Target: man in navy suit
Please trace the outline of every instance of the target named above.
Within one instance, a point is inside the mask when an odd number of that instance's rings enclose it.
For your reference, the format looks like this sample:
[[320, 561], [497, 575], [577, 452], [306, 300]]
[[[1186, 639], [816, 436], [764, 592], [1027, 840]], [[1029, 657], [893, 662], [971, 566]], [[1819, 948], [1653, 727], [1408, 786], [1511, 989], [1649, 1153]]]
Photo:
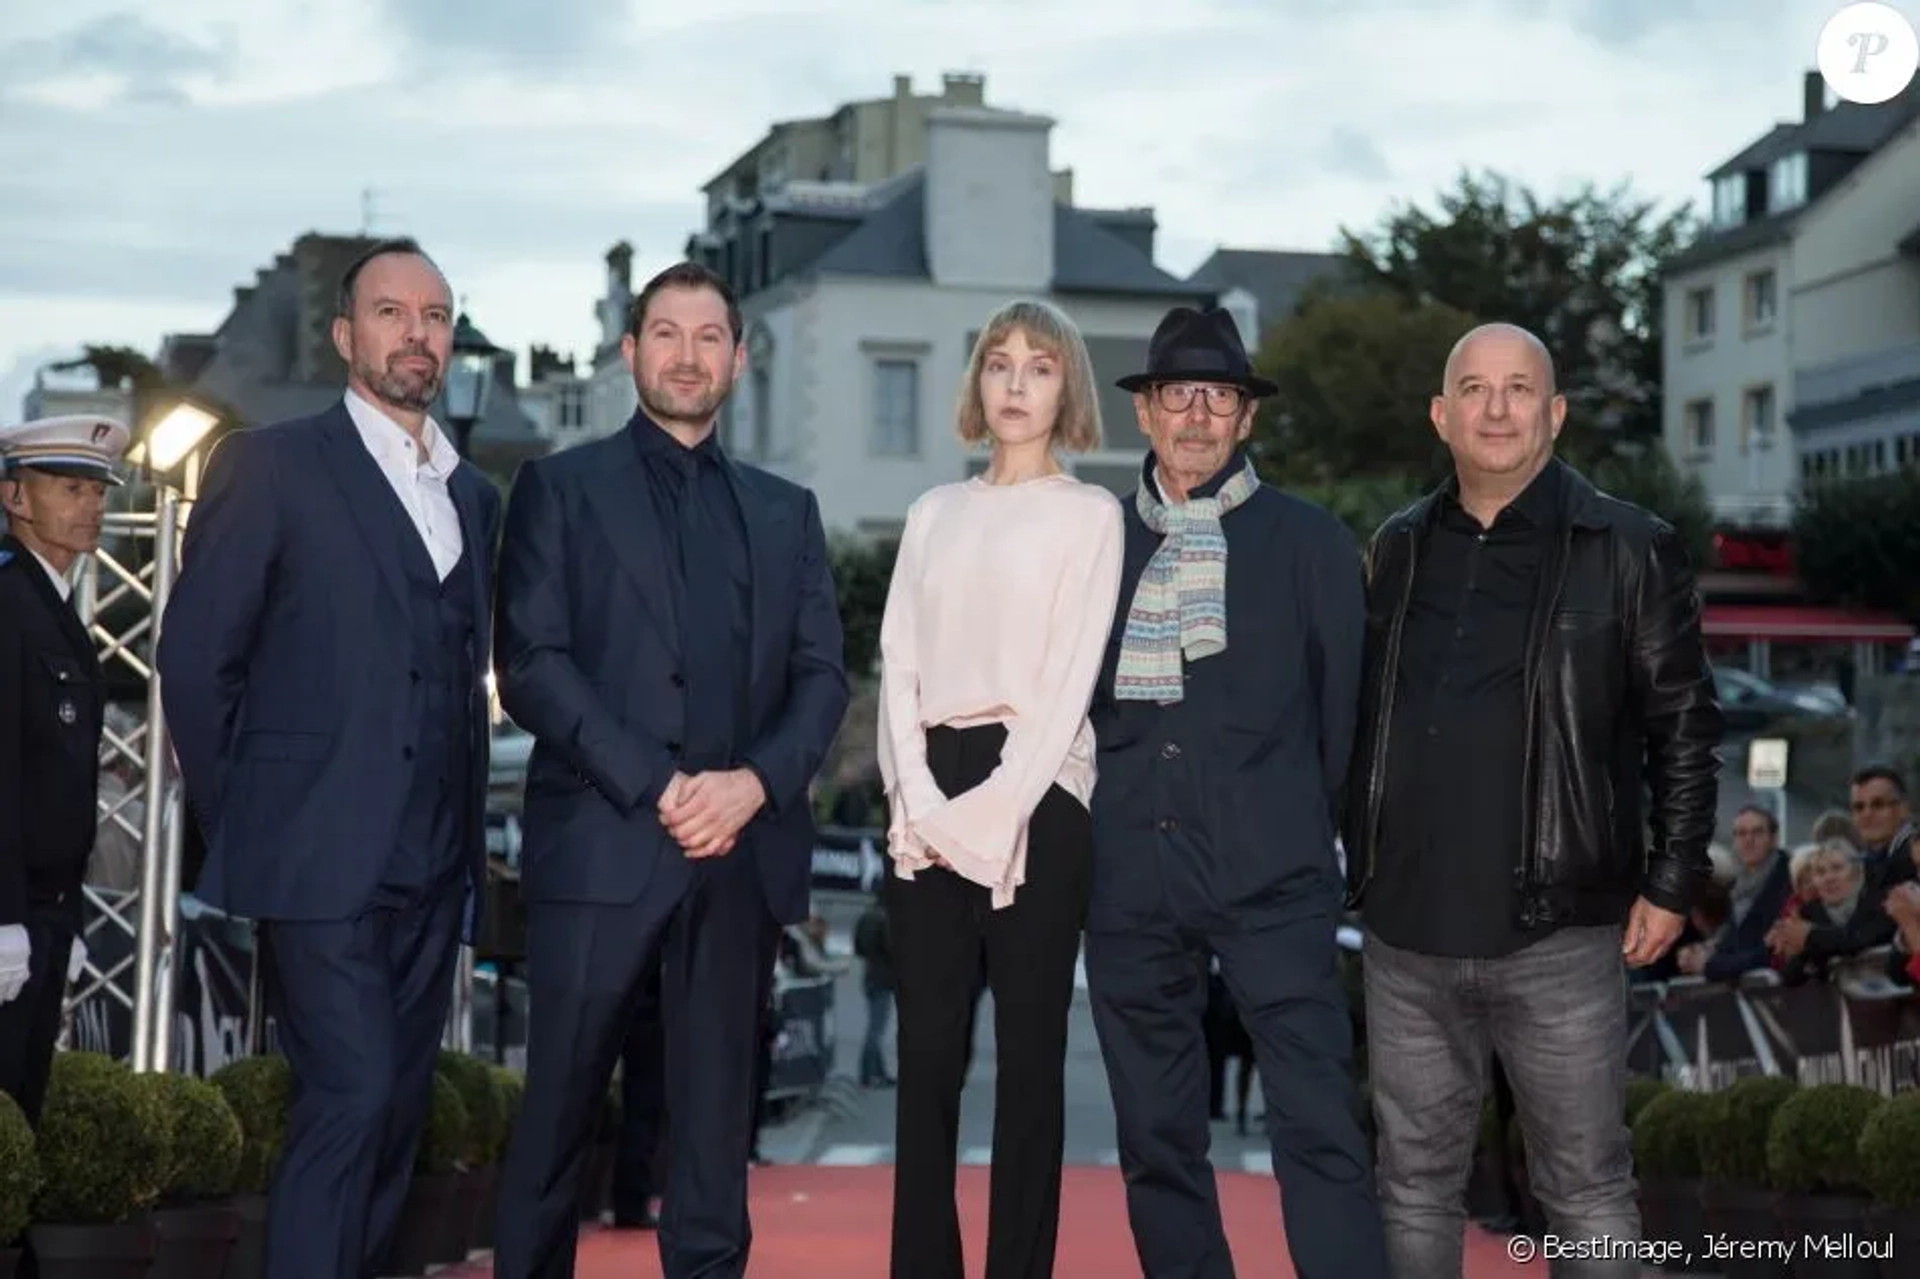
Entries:
[[182, 571], [166, 611], [158, 656], [164, 703], [189, 798], [209, 836], [208, 856], [196, 893], [217, 908], [260, 923], [271, 1011], [297, 1086], [268, 1213], [267, 1271], [277, 1279], [372, 1279], [394, 1235], [422, 1128], [468, 903], [483, 871], [491, 563], [500, 498], [429, 416], [450, 357], [454, 310], [446, 279], [411, 240], [376, 244], [345, 273], [331, 336], [349, 372], [344, 400], [318, 416], [229, 435], [214, 451], [185, 538]]
[[840, 623], [817, 502], [808, 490], [728, 458], [713, 435], [716, 415], [745, 364], [740, 311], [724, 281], [686, 262], [657, 275], [634, 300], [622, 348], [638, 389], [639, 409], [622, 432], [523, 465], [508, 503], [496, 612], [501, 704], [537, 741], [527, 769], [523, 866], [530, 1018], [526, 1091], [501, 1182], [495, 1265], [497, 1279], [561, 1279], [574, 1273], [576, 1178], [648, 965], [659, 958], [670, 1140], [658, 1240], [667, 1279], [742, 1275], [751, 1243], [746, 1198], [756, 1059], [779, 926], [806, 917], [813, 832], [807, 791], [848, 705]]

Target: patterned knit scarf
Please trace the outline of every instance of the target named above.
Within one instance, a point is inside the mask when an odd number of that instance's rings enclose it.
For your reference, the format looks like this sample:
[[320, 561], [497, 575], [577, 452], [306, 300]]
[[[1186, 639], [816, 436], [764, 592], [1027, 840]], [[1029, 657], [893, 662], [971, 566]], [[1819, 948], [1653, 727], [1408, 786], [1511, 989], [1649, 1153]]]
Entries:
[[1143, 570], [1126, 620], [1115, 682], [1115, 699], [1172, 703], [1183, 699], [1183, 657], [1195, 661], [1224, 651], [1228, 645], [1225, 593], [1228, 551], [1220, 519], [1258, 490], [1259, 480], [1250, 459], [1210, 498], [1192, 499], [1171, 507], [1160, 500], [1152, 483], [1143, 479], [1136, 492], [1136, 508], [1145, 525], [1164, 539]]

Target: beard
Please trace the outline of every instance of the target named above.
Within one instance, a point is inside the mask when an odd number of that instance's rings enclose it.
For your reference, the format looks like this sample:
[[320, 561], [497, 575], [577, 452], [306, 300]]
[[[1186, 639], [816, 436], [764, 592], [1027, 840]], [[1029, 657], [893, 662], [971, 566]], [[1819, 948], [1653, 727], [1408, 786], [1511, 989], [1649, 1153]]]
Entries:
[[[412, 412], [426, 412], [440, 392], [443, 370], [437, 358], [424, 350], [408, 349], [389, 355], [384, 368], [375, 369], [370, 363], [363, 363], [355, 371], [381, 401], [394, 408]], [[432, 362], [431, 370], [422, 371], [402, 366], [401, 360], [423, 358]]]
[[[665, 370], [652, 384], [636, 380], [636, 388], [641, 406], [653, 421], [661, 425], [684, 425], [698, 428], [708, 426], [730, 394], [733, 380], [730, 374], [710, 379], [705, 371], [682, 367]], [[688, 376], [697, 372], [704, 381], [692, 391], [673, 385], [672, 378]]]

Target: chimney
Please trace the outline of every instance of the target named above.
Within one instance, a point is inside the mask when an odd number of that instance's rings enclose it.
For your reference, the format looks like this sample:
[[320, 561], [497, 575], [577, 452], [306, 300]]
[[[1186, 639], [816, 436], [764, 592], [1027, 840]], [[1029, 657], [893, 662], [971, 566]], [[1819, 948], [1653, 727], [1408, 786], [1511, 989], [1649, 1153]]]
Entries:
[[1803, 81], [1803, 122], [1811, 122], [1826, 110], [1826, 86], [1822, 73], [1816, 70], [1806, 72]]
[[896, 74], [893, 78], [893, 96], [896, 101], [903, 101], [909, 99], [913, 96], [911, 75]]
[[1049, 163], [1050, 118], [972, 107], [938, 107], [928, 113], [925, 192], [925, 237], [931, 277], [937, 284], [1021, 292], [1049, 292], [1053, 276], [1055, 186]]

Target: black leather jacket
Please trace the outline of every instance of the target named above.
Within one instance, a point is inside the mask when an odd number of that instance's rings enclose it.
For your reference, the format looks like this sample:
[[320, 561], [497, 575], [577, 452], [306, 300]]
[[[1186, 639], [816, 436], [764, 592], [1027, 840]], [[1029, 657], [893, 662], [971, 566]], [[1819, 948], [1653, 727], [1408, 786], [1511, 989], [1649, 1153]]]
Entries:
[[[1549, 464], [1562, 469], [1556, 539], [1546, 557], [1530, 625], [1524, 672], [1526, 684], [1526, 772], [1515, 792], [1523, 808], [1522, 859], [1513, 872], [1521, 889], [1520, 926], [1544, 923], [1610, 924], [1622, 921], [1636, 896], [1683, 914], [1712, 870], [1707, 852], [1717, 817], [1718, 748], [1725, 728], [1701, 634], [1701, 603], [1693, 570], [1674, 528], [1647, 512], [1603, 493], [1558, 459]], [[1435, 492], [1388, 518], [1367, 547], [1368, 609], [1365, 676], [1343, 825], [1350, 907], [1361, 902], [1375, 866], [1400, 639], [1414, 570], [1440, 496]]]

